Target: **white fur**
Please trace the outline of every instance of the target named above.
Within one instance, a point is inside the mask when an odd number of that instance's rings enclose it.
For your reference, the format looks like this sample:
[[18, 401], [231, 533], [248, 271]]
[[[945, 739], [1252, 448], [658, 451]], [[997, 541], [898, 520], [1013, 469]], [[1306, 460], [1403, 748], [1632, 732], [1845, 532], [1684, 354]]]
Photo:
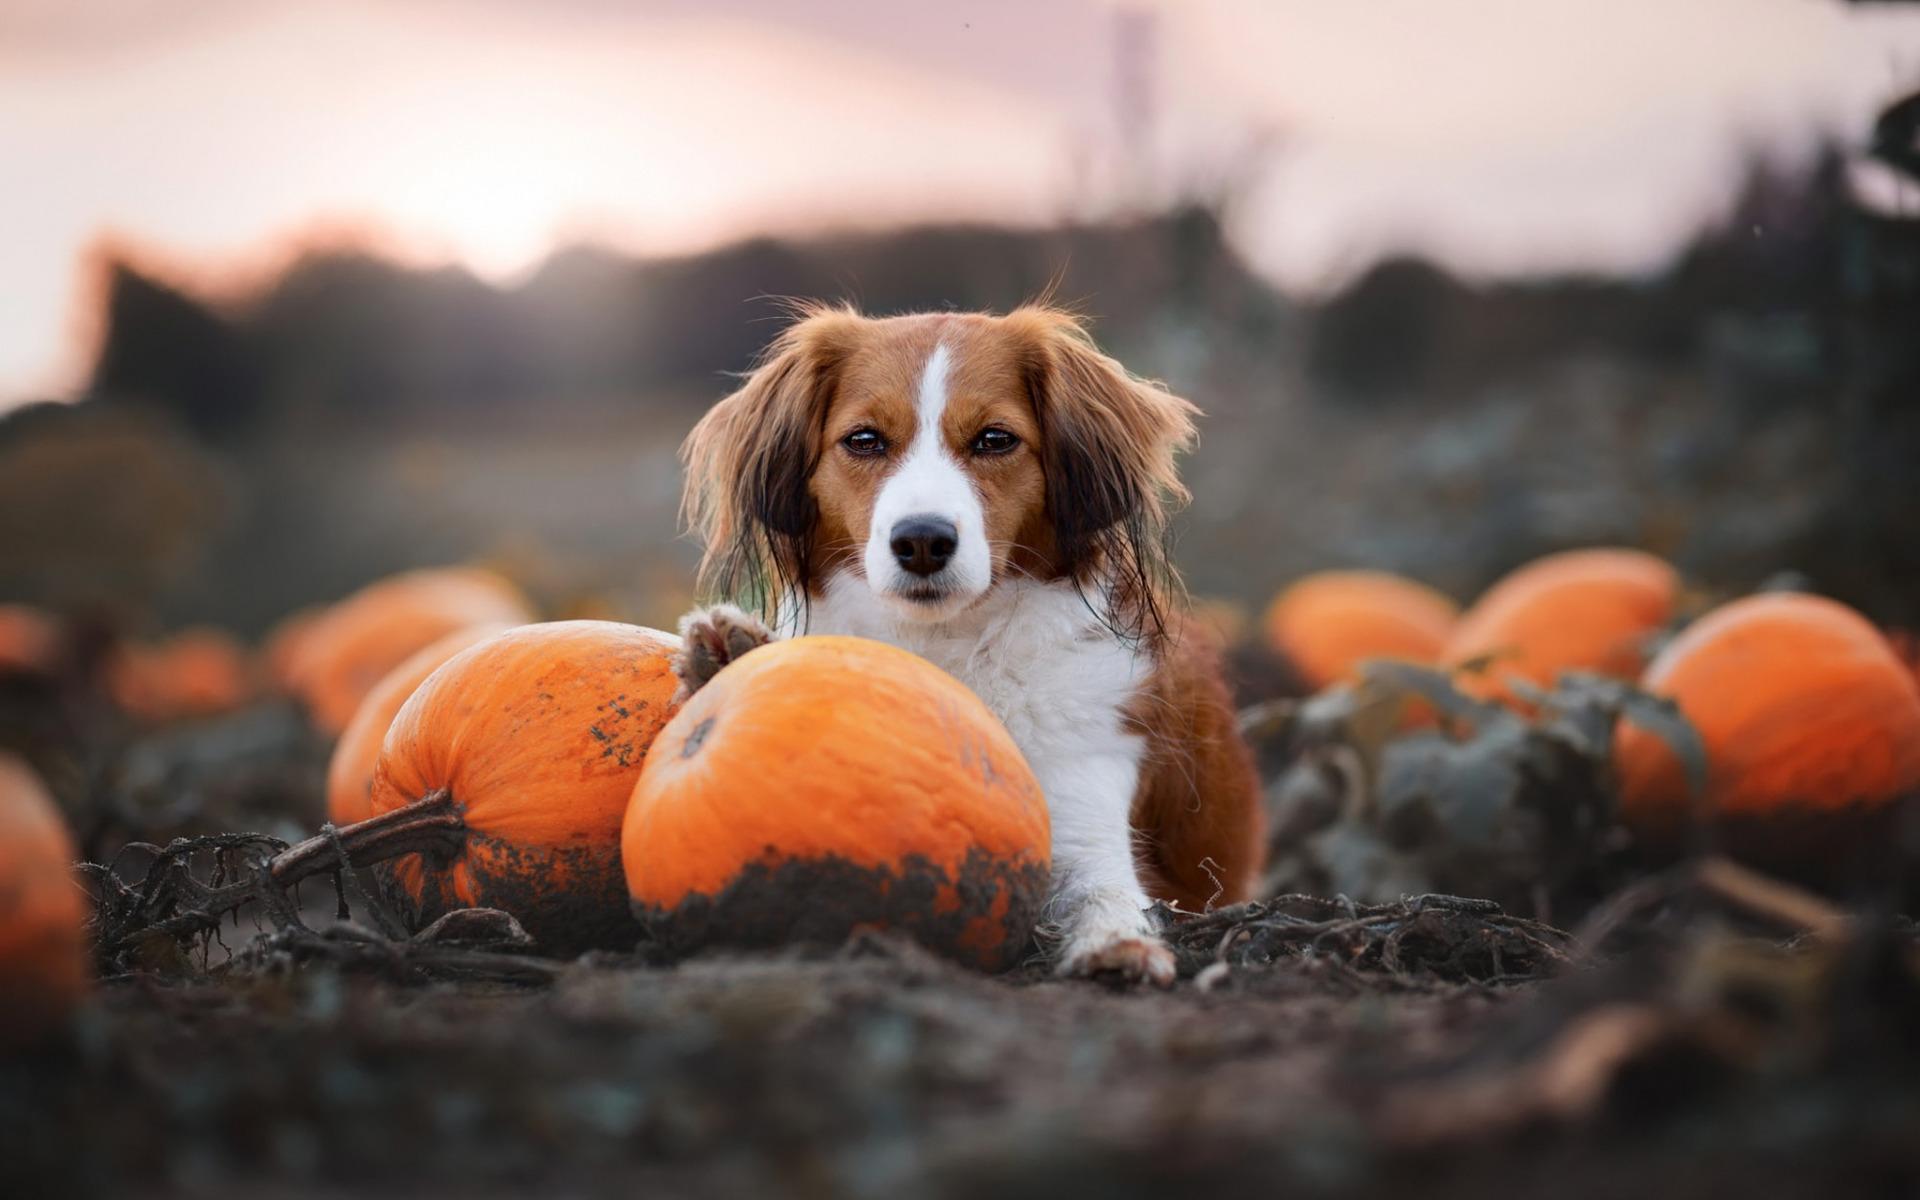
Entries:
[[[940, 622], [974, 602], [991, 584], [991, 555], [987, 540], [982, 500], [965, 468], [944, 443], [942, 421], [949, 397], [950, 350], [943, 342], [934, 349], [924, 367], [916, 399], [917, 426], [908, 447], [877, 493], [862, 559], [866, 577], [894, 612], [912, 621]], [[928, 578], [917, 577], [901, 568], [889, 547], [896, 523], [913, 516], [933, 516], [949, 520], [956, 529], [956, 551], [943, 570]], [[907, 599], [903, 592], [930, 586], [940, 589], [939, 601]]]
[[[1139, 882], [1130, 820], [1145, 740], [1127, 729], [1121, 709], [1152, 667], [1148, 657], [1118, 640], [1070, 583], [1004, 579], [972, 606], [945, 621], [906, 618], [850, 571], [834, 575], [805, 615], [805, 632], [845, 634], [885, 641], [923, 656], [966, 683], [1002, 720], [1034, 771], [1048, 804], [1052, 824], [1053, 886], [1048, 916], [1062, 928], [1060, 965], [1069, 971], [1123, 939], [1153, 938], [1144, 910], [1150, 902]], [[781, 624], [790, 633], [803, 615], [789, 610]]]

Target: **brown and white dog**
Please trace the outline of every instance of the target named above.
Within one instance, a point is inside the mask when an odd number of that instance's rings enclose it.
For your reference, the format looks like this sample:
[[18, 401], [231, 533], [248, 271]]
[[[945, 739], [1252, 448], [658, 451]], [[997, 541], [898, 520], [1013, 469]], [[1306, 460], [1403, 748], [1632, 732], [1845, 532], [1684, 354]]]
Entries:
[[1162, 553], [1168, 504], [1186, 499], [1173, 460], [1192, 437], [1195, 408], [1101, 355], [1072, 316], [1032, 305], [1003, 316], [942, 313], [871, 319], [845, 308], [811, 308], [778, 338], [757, 370], [699, 423], [686, 442], [688, 519], [706, 542], [706, 582], [759, 610], [768, 624], [730, 604], [694, 611], [683, 622], [682, 681], [694, 690], [729, 660], [776, 635], [835, 633], [875, 638], [915, 651], [967, 683], [1003, 721], [1039, 779], [1052, 817], [1054, 879], [1048, 913], [1059, 971], [1171, 983], [1175, 961], [1144, 912], [1153, 897], [1193, 910], [1246, 898], [1260, 869], [1265, 844], [1258, 784], [1210, 644], [1175, 611], [1178, 584]]

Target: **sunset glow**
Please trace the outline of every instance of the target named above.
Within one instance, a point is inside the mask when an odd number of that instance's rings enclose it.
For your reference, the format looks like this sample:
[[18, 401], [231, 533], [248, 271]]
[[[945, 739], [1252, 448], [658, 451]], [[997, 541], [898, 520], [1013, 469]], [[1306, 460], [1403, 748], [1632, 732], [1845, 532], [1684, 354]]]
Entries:
[[[209, 6], [191, 26], [168, 27], [157, 5], [26, 3], [0, 17], [0, 161], [11, 165], [0, 216], [0, 401], [68, 392], [84, 368], [85, 251], [115, 237], [215, 275], [249, 270], [317, 230], [366, 229], [403, 258], [454, 261], [508, 281], [560, 243], [588, 238], [640, 252], [683, 252], [752, 232], [960, 217], [1039, 222], [1161, 200], [1200, 179], [1235, 176], [1234, 234], [1259, 266], [1289, 283], [1322, 284], [1384, 246], [1419, 242], [1468, 270], [1503, 271], [1551, 265], [1646, 268], [1721, 199], [1731, 158], [1747, 144], [1805, 145], [1808, 115], [1857, 129], [1874, 102], [1920, 73], [1920, 15], [1864, 12], [1805, 0], [1334, 6], [1235, 0], [1155, 8], [1152, 128], [1117, 129], [1111, 64], [1115, 6], [1101, 3], [966, 6], [679, 4], [644, 6], [275, 2]], [[1236, 162], [1251, 144], [1268, 148], [1258, 163]]]

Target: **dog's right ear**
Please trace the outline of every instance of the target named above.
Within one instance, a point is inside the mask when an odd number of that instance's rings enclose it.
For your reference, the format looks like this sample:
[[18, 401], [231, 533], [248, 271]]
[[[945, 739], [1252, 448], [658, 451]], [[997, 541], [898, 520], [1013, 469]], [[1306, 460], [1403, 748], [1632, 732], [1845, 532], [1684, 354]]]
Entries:
[[696, 426], [681, 449], [687, 471], [682, 516], [705, 543], [702, 578], [710, 587], [767, 606], [778, 602], [778, 590], [809, 584], [808, 547], [817, 511], [808, 486], [820, 449], [821, 432], [840, 366], [852, 350], [863, 318], [849, 308], [811, 308], [778, 338], [742, 386], [715, 406]]

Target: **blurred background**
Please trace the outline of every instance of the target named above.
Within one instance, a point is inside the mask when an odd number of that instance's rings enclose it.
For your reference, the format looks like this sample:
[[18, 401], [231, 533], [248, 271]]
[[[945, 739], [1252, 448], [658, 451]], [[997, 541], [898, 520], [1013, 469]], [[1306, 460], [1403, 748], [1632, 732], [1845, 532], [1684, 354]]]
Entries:
[[24, 601], [145, 635], [200, 621], [255, 636], [280, 616], [405, 566], [471, 559], [513, 575], [552, 613], [670, 622], [690, 599], [695, 548], [679, 535], [677, 442], [777, 330], [783, 298], [848, 298], [871, 310], [1006, 308], [1048, 289], [1089, 316], [1104, 347], [1207, 411], [1177, 555], [1196, 593], [1251, 611], [1287, 579], [1320, 566], [1378, 566], [1417, 575], [1464, 599], [1512, 564], [1563, 546], [1609, 541], [1657, 550], [1707, 589], [1742, 590], [1787, 567], [1888, 624], [1920, 620], [1920, 191], [1911, 90], [1920, 85], [1920, 8], [1827, 0], [1368, 0], [972, 0], [953, 3], [546, 0], [3, 0], [0, 25], [0, 601]]

